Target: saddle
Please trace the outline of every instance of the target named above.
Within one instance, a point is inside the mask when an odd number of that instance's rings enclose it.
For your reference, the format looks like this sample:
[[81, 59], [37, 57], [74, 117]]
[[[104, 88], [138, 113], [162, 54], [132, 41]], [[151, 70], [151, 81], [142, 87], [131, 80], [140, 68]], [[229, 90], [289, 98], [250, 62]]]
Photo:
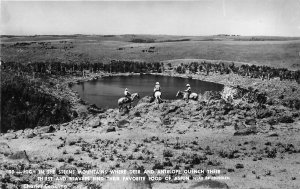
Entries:
[[184, 97], [190, 99], [192, 92], [190, 92], [184, 91]]
[[132, 100], [128, 97], [125, 97], [125, 101], [123, 102], [127, 103], [131, 101]]

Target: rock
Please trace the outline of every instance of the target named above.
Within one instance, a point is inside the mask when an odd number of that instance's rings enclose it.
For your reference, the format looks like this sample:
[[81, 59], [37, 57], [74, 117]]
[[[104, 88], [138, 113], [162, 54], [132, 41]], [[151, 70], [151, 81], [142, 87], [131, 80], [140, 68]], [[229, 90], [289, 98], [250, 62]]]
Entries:
[[121, 116], [123, 116], [129, 113], [130, 111], [128, 107], [123, 107], [125, 108], [122, 108], [119, 112]]
[[141, 117], [141, 115], [139, 111], [136, 111], [136, 113], [135, 111], [133, 115], [136, 117]]
[[278, 133], [274, 132], [269, 132], [268, 137], [275, 137], [279, 136]]
[[198, 105], [196, 109], [196, 111], [200, 111], [204, 108], [203, 107], [202, 105]]
[[270, 118], [267, 122], [268, 123], [271, 125], [274, 125], [278, 123], [278, 120], [274, 118]]
[[265, 145], [266, 145], [269, 146], [267, 145], [271, 146], [271, 142], [266, 142]]
[[47, 133], [42, 133], [44, 134], [40, 134], [40, 139], [48, 139], [52, 140], [52, 137], [56, 135], [55, 134]]
[[7, 133], [5, 134], [4, 134], [3, 138], [8, 139], [6, 140], [17, 139], [17, 135], [13, 133]]
[[162, 119], [162, 123], [165, 125], [170, 125], [171, 123], [169, 117], [164, 118]]
[[93, 119], [89, 121], [88, 126], [94, 128], [96, 128], [101, 125], [101, 121], [99, 117], [95, 117], [97, 118], [93, 118]]
[[202, 99], [205, 101], [216, 100], [220, 100], [221, 98], [221, 93], [216, 91], [207, 91], [203, 94]]
[[230, 122], [224, 122], [223, 125], [224, 127], [232, 125], [232, 123]]
[[36, 136], [38, 136], [33, 132], [29, 134], [25, 137], [29, 138], [32, 138]]
[[294, 146], [293, 144], [286, 144], [284, 148], [285, 151], [291, 153], [296, 153], [297, 151]]
[[238, 92], [236, 88], [229, 86], [224, 86], [224, 87], [221, 93], [221, 98], [225, 100], [225, 101], [229, 101], [234, 99], [234, 98], [237, 94]]
[[99, 108], [94, 104], [90, 105], [87, 109], [92, 113], [95, 114], [99, 113], [103, 113], [106, 111], [103, 109]]
[[29, 158], [25, 150], [23, 151], [19, 151], [15, 152], [11, 155], [9, 157], [10, 159], [17, 160], [23, 159], [24, 160], [30, 162]]
[[166, 110], [165, 115], [176, 111], [179, 107], [180, 106], [174, 106], [174, 105], [170, 107], [168, 108], [170, 109]]
[[238, 169], [244, 168], [244, 165], [239, 163], [238, 164], [237, 163], [235, 167]]
[[275, 158], [277, 156], [277, 152], [276, 148], [272, 148], [274, 149], [266, 149], [265, 152], [267, 157], [270, 158]]
[[254, 119], [247, 119], [245, 122], [246, 125], [256, 125], [256, 120]]
[[109, 132], [115, 132], [116, 130], [116, 128], [112, 126], [109, 126], [106, 131]]
[[256, 111], [257, 118], [261, 119], [270, 117], [271, 115], [272, 117], [273, 112], [267, 109], [262, 108], [257, 110]]
[[154, 117], [149, 121], [154, 122], [161, 124], [162, 123], [160, 118], [158, 117]]
[[123, 128], [129, 125], [130, 123], [130, 122], [124, 119], [121, 120], [117, 122], [117, 126], [120, 128]]
[[234, 128], [236, 131], [243, 130], [247, 128], [242, 122], [237, 122], [235, 123], [234, 124]]
[[[18, 137], [23, 134], [23, 132], [26, 130], [22, 131], [24, 130], [19, 130], [15, 132], [15, 133]], [[32, 130], [31, 128], [30, 130]]]
[[3, 155], [7, 156], [12, 154], [12, 152], [8, 144], [3, 142], [1, 142], [0, 145], [0, 154], [5, 154]]
[[194, 154], [191, 161], [191, 164], [199, 164], [205, 160], [207, 160], [207, 159], [206, 155], [202, 155]]
[[163, 166], [168, 167], [174, 166], [173, 165], [172, 163], [169, 159], [168, 161], [165, 161], [163, 162]]
[[79, 137], [68, 137], [66, 140], [66, 144], [71, 146], [76, 144], [76, 143], [80, 142], [81, 138]]
[[204, 180], [202, 181], [197, 183], [189, 187], [189, 189], [229, 189], [228, 185], [226, 183], [220, 182], [216, 180]]
[[[74, 161], [74, 157], [70, 155], [63, 155], [57, 158], [58, 163], [59, 162], [61, 162], [70, 163]], [[67, 151], [64, 151], [63, 154], [68, 154]]]
[[138, 101], [138, 104], [145, 103], [151, 103], [152, 99], [152, 97], [150, 96], [146, 96], [144, 97]]
[[108, 125], [108, 120], [106, 119], [101, 119], [100, 122], [101, 125], [106, 126]]
[[234, 109], [233, 105], [229, 103], [227, 103], [223, 105], [222, 109], [224, 110], [223, 115], [227, 115], [230, 111]]
[[294, 121], [292, 116], [284, 115], [286, 116], [283, 116], [278, 119], [280, 121], [278, 122], [285, 123], [293, 123]]
[[162, 163], [158, 162], [157, 163], [156, 162], [152, 168], [153, 170], [158, 169], [164, 169], [164, 165]]
[[244, 135], [248, 135], [257, 133], [257, 128], [254, 126], [250, 127], [248, 127], [244, 129], [237, 130], [234, 134], [234, 136]]
[[234, 172], [235, 170], [231, 168], [228, 168], [227, 171], [230, 172]]
[[52, 133], [56, 131], [56, 130], [53, 126], [49, 126], [49, 129], [47, 133]]
[[56, 130], [52, 125], [50, 126], [45, 126], [37, 129], [37, 133], [52, 133], [56, 131]]
[[223, 123], [213, 122], [211, 123], [213, 123], [213, 127], [219, 129], [223, 129], [225, 127]]
[[271, 170], [265, 170], [264, 176], [271, 176]]

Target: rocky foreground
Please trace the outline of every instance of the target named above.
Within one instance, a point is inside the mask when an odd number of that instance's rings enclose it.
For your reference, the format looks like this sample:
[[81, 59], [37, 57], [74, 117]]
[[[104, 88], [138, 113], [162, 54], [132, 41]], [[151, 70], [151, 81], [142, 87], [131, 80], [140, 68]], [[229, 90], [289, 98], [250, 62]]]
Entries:
[[[300, 162], [299, 158], [300, 148], [300, 113], [298, 109], [273, 102], [260, 103], [243, 98], [235, 98], [228, 101], [213, 93], [206, 93], [197, 101], [166, 101], [160, 104], [150, 103], [150, 98], [146, 97], [140, 100], [137, 106], [128, 111], [124, 110], [120, 112], [116, 109], [110, 109], [102, 113], [89, 114], [66, 123], [16, 131], [3, 134], [0, 139], [1, 184], [2, 188], [16, 188], [36, 185], [74, 188], [211, 188], [300, 188]], [[146, 178], [139, 180], [133, 181], [127, 180], [113, 181], [107, 177], [122, 175], [122, 171], [113, 174], [110, 170], [127, 170], [126, 175]], [[56, 171], [43, 174], [38, 172], [38, 170], [54, 170]], [[94, 178], [96, 174], [100, 180], [84, 180], [89, 176]], [[163, 173], [158, 170], [177, 170], [177, 172]], [[141, 171], [129, 174], [130, 169]], [[78, 170], [89, 170], [92, 172], [78, 172]], [[197, 172], [191, 172], [195, 170], [204, 170]]]

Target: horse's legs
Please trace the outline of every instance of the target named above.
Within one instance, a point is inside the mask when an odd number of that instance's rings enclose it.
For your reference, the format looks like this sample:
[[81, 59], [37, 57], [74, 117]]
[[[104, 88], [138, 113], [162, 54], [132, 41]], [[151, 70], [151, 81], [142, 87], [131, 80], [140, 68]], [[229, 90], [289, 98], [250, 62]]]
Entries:
[[160, 97], [158, 95], [157, 100], [157, 101], [159, 105], [162, 101]]

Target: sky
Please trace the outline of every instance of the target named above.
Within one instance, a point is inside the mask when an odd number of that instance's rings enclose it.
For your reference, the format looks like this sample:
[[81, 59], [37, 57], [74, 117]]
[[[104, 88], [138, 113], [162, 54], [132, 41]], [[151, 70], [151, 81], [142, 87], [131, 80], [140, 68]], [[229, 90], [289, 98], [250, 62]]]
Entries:
[[246, 35], [287, 36], [300, 36], [300, 0], [213, 0], [183, 1], [123, 1], [107, 1], [1, 1], [1, 24], [0, 30], [2, 35], [38, 35], [87, 34], [156, 34], [179, 35], [191, 35], [195, 36], [204, 35], [229, 34]]

